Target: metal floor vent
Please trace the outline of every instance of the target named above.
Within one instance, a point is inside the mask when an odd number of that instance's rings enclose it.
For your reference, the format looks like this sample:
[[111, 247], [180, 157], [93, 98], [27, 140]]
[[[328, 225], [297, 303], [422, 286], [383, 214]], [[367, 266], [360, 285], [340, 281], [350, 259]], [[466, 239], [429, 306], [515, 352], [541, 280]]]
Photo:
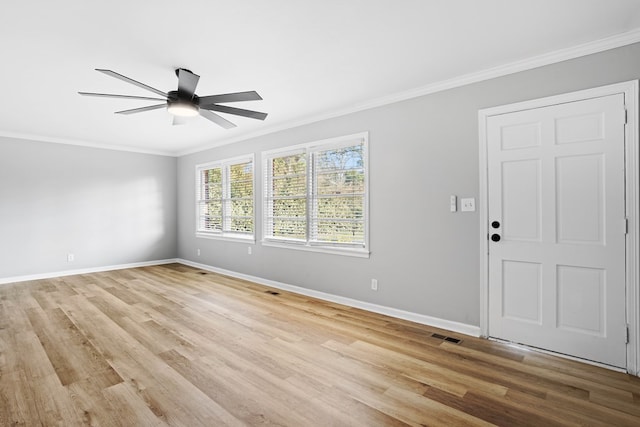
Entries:
[[275, 291], [269, 290], [268, 290], [264, 292], [272, 295], [280, 295], [280, 293]]
[[433, 332], [432, 337], [456, 344], [458, 344], [462, 341], [461, 340], [456, 338], [450, 337], [435, 333], [434, 334]]

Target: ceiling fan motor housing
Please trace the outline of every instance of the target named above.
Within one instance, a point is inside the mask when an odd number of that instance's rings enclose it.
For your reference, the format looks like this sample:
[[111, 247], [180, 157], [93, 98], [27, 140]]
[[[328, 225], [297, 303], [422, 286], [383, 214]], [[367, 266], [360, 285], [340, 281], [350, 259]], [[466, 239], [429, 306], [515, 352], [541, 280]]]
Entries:
[[169, 91], [167, 99], [167, 111], [174, 115], [187, 117], [199, 115], [199, 97], [194, 94], [191, 98], [179, 96], [178, 91]]

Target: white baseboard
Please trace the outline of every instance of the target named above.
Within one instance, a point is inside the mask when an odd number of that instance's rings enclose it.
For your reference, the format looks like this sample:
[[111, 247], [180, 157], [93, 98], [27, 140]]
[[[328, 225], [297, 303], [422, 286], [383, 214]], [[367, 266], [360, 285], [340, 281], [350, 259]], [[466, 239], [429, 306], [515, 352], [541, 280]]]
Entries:
[[166, 259], [164, 260], [158, 260], [134, 263], [104, 266], [79, 269], [61, 271], [11, 277], [0, 278], [0, 285], [11, 283], [60, 277], [81, 274], [85, 274], [131, 268], [150, 266], [179, 262], [177, 259]]
[[284, 283], [219, 268], [204, 264], [198, 263], [183, 259], [177, 259], [176, 262], [204, 270], [213, 272], [249, 281], [279, 289], [336, 303], [385, 315], [463, 334], [476, 337], [480, 337], [480, 327], [401, 310], [322, 292]]
[[180, 263], [197, 268], [249, 281], [279, 289], [327, 301], [365, 310], [385, 315], [463, 334], [476, 337], [480, 337], [480, 327], [466, 324], [379, 305], [305, 288], [263, 278], [177, 258], [106, 266], [61, 271], [20, 276], [0, 278], [0, 285], [12, 283], [53, 278], [81, 274], [86, 274], [100, 272], [174, 263]]

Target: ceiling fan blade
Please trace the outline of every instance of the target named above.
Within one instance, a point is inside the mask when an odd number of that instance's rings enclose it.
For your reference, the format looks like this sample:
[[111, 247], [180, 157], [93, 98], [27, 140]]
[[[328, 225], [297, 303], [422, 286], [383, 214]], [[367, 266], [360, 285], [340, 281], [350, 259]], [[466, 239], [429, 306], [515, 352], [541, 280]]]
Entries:
[[192, 99], [195, 93], [195, 90], [199, 80], [200, 76], [193, 73], [188, 70], [182, 69], [178, 69], [178, 76], [179, 80], [178, 85], [178, 95], [182, 98]]
[[95, 69], [97, 71], [137, 86], [167, 98], [168, 94], [159, 90], [132, 79], [111, 70], [103, 69]]
[[241, 92], [225, 94], [213, 95], [201, 97], [199, 99], [201, 106], [206, 105], [229, 102], [236, 102], [258, 100], [262, 100], [262, 97], [255, 91], [249, 91], [245, 92]]
[[132, 114], [142, 112], [149, 111], [162, 108], [166, 108], [167, 104], [163, 103], [164, 104], [160, 104], [149, 106], [126, 110], [115, 112], [115, 114]]
[[261, 120], [265, 120], [268, 114], [260, 112], [250, 110], [242, 109], [221, 105], [214, 104], [212, 105], [200, 106], [207, 110], [211, 110], [226, 113], [246, 117]]
[[199, 110], [200, 115], [226, 129], [232, 128], [237, 126], [231, 122], [212, 112], [204, 109]]
[[165, 99], [159, 98], [148, 97], [136, 96], [127, 95], [111, 94], [96, 93], [86, 92], [78, 92], [80, 95], [85, 96], [103, 97], [112, 98], [118, 98], [131, 99], [144, 100], [165, 101]]
[[188, 122], [188, 118], [179, 116], [173, 116], [172, 126], [173, 125], [183, 125], [187, 123]]

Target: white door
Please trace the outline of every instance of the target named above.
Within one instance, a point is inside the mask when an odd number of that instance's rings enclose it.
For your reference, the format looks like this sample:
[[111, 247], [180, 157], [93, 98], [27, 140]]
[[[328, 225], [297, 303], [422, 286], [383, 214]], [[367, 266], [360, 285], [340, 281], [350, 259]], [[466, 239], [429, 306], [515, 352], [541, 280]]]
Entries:
[[489, 316], [488, 331], [490, 336], [624, 368], [626, 364], [625, 255], [625, 230], [624, 94], [613, 95], [493, 116], [487, 119], [488, 214], [490, 236], [489, 247]]

